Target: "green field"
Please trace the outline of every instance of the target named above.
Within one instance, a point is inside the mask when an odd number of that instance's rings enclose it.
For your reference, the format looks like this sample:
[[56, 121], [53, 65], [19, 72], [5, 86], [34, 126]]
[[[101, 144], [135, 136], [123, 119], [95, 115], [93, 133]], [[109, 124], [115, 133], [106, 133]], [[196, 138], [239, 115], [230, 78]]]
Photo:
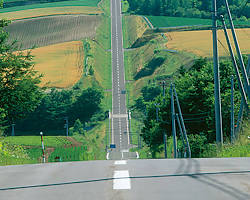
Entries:
[[73, 6], [85, 6], [96, 7], [98, 4], [100, 0], [90, 0], [92, 1], [86, 0], [75, 0], [71, 1], [65, 1], [49, 3], [35, 4], [22, 6], [18, 6], [6, 8], [1, 9], [0, 12], [0, 13], [9, 12], [17, 11], [22, 10], [32, 9], [39, 8], [56, 7]]
[[[212, 25], [212, 20], [208, 19], [191, 18], [179, 17], [158, 16], [157, 16], [146, 16], [151, 22], [152, 23], [154, 27], [168, 27], [187, 26], [191, 26], [198, 25], [196, 26]], [[246, 21], [234, 21], [234, 24], [237, 25], [250, 25], [250, 20]]]
[[[15, 145], [30, 146], [41, 146], [41, 137], [39, 136], [13, 136], [9, 137], [5, 137], [2, 141], [7, 143], [11, 145]], [[73, 144], [68, 140], [67, 140], [66, 136], [44, 136], [44, 145], [47, 147], [57, 147], [67, 145]]]
[[[82, 147], [78, 147], [62, 148], [57, 148], [49, 155], [49, 159], [48, 162], [53, 162], [58, 161], [62, 162], [71, 161], [81, 161], [88, 160], [88, 157], [87, 146], [80, 146]], [[56, 157], [60, 159], [55, 159]]]

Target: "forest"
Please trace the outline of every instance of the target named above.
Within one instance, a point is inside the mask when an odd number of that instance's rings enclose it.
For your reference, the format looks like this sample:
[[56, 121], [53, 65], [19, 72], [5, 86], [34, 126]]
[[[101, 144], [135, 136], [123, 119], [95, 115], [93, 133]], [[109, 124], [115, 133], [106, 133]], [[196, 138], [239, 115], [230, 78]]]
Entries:
[[[211, 13], [212, 1], [208, 0], [127, 0], [129, 4], [129, 12], [131, 13], [144, 15], [167, 16], [185, 17], [204, 18], [211, 18]], [[250, 4], [249, 0], [228, 0], [229, 5], [234, 18], [236, 18], [244, 20], [248, 20], [250, 17]], [[225, 12], [224, 0], [218, 0], [217, 4], [219, 14], [224, 14]]]

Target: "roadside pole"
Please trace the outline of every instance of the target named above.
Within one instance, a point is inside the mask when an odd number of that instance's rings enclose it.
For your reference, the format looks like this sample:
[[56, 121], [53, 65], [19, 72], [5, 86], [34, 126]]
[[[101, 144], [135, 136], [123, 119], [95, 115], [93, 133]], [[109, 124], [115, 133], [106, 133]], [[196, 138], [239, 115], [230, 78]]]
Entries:
[[68, 131], [69, 126], [68, 121], [68, 117], [65, 117], [65, 123], [66, 121], [65, 125], [66, 131], [66, 135], [68, 138], [68, 134], [69, 130]]
[[243, 76], [244, 83], [246, 90], [247, 95], [250, 100], [250, 92], [248, 76], [246, 70], [243, 59], [239, 45], [235, 30], [232, 18], [231, 12], [229, 7], [228, 0], [224, 0], [225, 7], [229, 18], [229, 21], [232, 34], [235, 45], [236, 51], [238, 55], [239, 62], [241, 67], [242, 76]]
[[234, 129], [235, 129], [234, 124], [234, 77], [232, 74], [231, 79], [231, 143], [233, 143], [235, 138]]
[[15, 125], [13, 122], [11, 125], [12, 126], [12, 130], [11, 135], [14, 136], [15, 136], [15, 127], [14, 129]]
[[174, 158], [177, 158], [177, 143], [176, 134], [175, 119], [175, 112], [174, 99], [173, 88], [173, 84], [171, 83], [170, 91], [171, 95], [171, 110], [172, 126], [173, 141], [174, 151]]
[[175, 85], [173, 85], [173, 88], [175, 95], [177, 106], [178, 111], [179, 113], [179, 117], [182, 128], [184, 135], [187, 147], [188, 155], [189, 153], [189, 158], [191, 158], [191, 150], [187, 135], [187, 133], [184, 121], [182, 114], [182, 113], [178, 97], [175, 87]]
[[41, 138], [42, 151], [43, 157], [43, 163], [45, 163], [45, 154], [44, 147], [43, 136], [43, 132], [40, 132]]
[[243, 101], [245, 107], [248, 111], [248, 107], [246, 91], [243, 84], [241, 80], [241, 78], [237, 63], [235, 57], [229, 37], [227, 30], [227, 28], [224, 17], [222, 14], [220, 17], [222, 24], [224, 32], [228, 47], [231, 57], [232, 61], [236, 76], [239, 88]]
[[109, 128], [107, 136], [107, 149], [108, 149], [110, 145], [111, 131], [111, 112], [109, 109]]
[[[167, 137], [165, 129], [163, 132], [164, 149], [164, 153], [166, 159], [167, 157]], [[163, 101], [165, 104], [165, 95], [166, 85], [166, 81], [163, 81], [159, 83], [162, 85], [163, 89]]]
[[216, 136], [216, 142], [221, 145], [223, 144], [223, 140], [222, 123], [221, 104], [220, 85], [219, 65], [218, 49], [217, 30], [217, 0], [212, 0], [212, 5], [213, 11], [212, 18], [213, 26], [212, 30], [213, 36], [213, 53], [214, 73], [214, 85], [215, 105], [215, 114]]

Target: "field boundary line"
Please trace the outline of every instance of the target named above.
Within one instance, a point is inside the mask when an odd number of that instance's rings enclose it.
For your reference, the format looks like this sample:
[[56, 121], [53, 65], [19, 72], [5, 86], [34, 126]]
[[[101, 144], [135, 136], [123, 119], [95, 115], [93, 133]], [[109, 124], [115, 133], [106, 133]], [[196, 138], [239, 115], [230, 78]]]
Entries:
[[152, 23], [150, 21], [146, 16], [142, 16], [143, 18], [146, 22], [150, 28], [150, 29], [154, 29], [154, 27]]
[[69, 16], [73, 15], [88, 16], [92, 16], [101, 15], [101, 13], [99, 14], [93, 14], [77, 13], [64, 13], [66, 14], [62, 13], [57, 14], [45, 15], [31, 17], [27, 17], [23, 18], [13, 19], [13, 21], [20, 21], [30, 19], [44, 18], [47, 17], [62, 16], [66, 16], [71, 15]]

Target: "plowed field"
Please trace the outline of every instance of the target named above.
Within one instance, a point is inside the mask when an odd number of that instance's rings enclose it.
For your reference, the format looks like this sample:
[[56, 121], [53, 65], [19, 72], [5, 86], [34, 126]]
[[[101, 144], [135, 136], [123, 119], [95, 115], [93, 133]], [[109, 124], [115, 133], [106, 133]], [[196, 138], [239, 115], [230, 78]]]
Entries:
[[[200, 56], [211, 57], [212, 57], [213, 52], [211, 51], [213, 50], [212, 43], [212, 31], [206, 30], [208, 31], [191, 31], [175, 32], [171, 32], [166, 34], [168, 41], [166, 45], [167, 49], [171, 49], [193, 53]], [[243, 54], [249, 54], [250, 52], [250, 29], [248, 28], [246, 29], [237, 29], [236, 31], [241, 49]], [[229, 52], [225, 49], [227, 49], [227, 45], [223, 30], [219, 30], [218, 33], [218, 37], [219, 41], [218, 43], [219, 51], [219, 55], [222, 56], [228, 56]], [[233, 40], [231, 34], [230, 35], [231, 40], [233, 43]], [[229, 30], [228, 33], [232, 33]]]
[[74, 85], [80, 78], [82, 74], [83, 66], [83, 45], [81, 41], [72, 41], [74, 42], [69, 42], [58, 44], [37, 48], [32, 50], [32, 55], [34, 55], [35, 69], [36, 70], [44, 75], [41, 86], [55, 87], [60, 88], [66, 88]]
[[94, 37], [96, 29], [100, 22], [101, 16], [72, 15], [67, 15], [65, 16], [58, 16], [42, 17], [38, 18], [21, 20], [15, 21], [7, 27], [7, 30], [10, 34], [10, 40], [18, 40], [21, 47], [20, 50], [29, 49], [33, 47], [38, 47], [47, 46], [53, 44], [71, 41], [75, 41], [80, 40], [87, 37]]

